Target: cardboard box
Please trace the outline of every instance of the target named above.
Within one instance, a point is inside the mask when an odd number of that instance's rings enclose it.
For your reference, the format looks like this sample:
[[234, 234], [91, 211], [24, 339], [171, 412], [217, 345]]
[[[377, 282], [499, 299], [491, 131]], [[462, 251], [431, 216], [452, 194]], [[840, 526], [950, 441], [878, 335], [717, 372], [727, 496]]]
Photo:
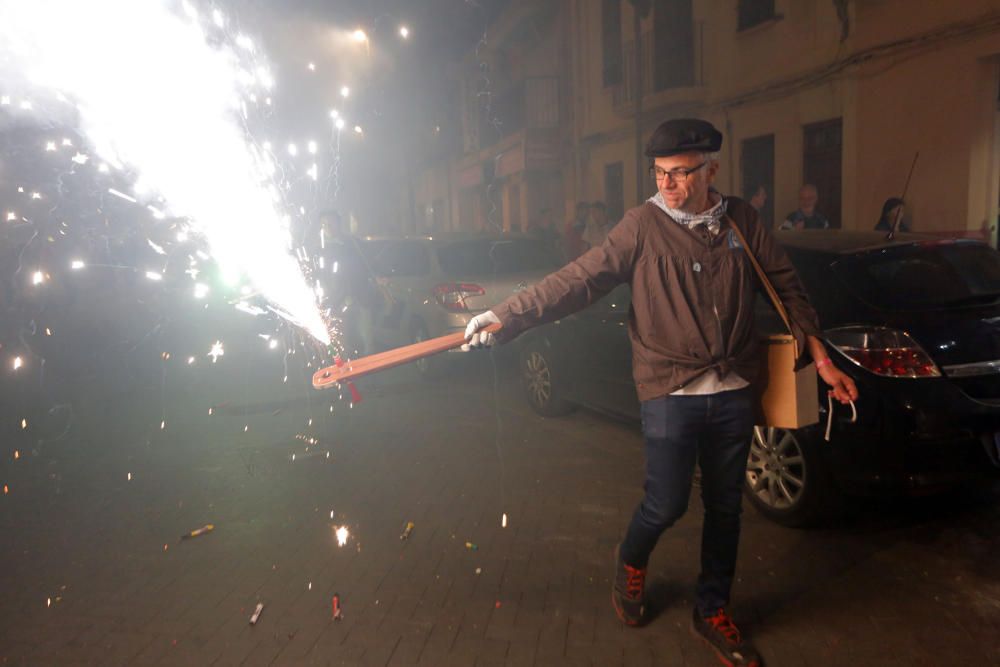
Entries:
[[812, 363], [795, 372], [795, 342], [793, 336], [786, 334], [776, 334], [765, 337], [762, 341], [762, 360], [760, 410], [762, 425], [784, 428], [799, 428], [819, 423], [819, 407], [816, 365]]

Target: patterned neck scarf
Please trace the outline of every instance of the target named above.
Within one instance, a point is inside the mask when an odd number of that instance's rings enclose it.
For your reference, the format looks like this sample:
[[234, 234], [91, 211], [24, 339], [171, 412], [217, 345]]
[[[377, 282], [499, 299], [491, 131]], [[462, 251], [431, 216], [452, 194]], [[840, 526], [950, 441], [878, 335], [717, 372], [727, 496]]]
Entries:
[[662, 194], [658, 192], [647, 200], [662, 210], [673, 220], [677, 223], [692, 229], [698, 225], [704, 224], [713, 238], [719, 232], [722, 218], [726, 213], [727, 207], [727, 200], [717, 190], [709, 189], [709, 201], [716, 201], [710, 208], [703, 212], [694, 214], [668, 207], [663, 199]]

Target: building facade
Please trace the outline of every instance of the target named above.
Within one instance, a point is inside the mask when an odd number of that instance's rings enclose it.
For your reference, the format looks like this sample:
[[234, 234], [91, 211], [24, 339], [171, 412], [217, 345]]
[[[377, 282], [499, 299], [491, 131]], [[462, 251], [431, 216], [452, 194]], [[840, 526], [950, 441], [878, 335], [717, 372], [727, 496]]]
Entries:
[[[460, 113], [457, 130], [461, 132], [460, 151], [425, 168], [415, 194], [418, 217], [426, 224], [416, 231], [487, 230], [510, 232], [523, 231], [543, 208], [561, 208], [566, 179], [562, 158], [572, 153], [568, 97], [570, 68], [567, 39], [570, 26], [560, 18], [561, 2], [514, 2], [489, 29], [486, 39], [453, 70]], [[437, 214], [436, 225], [425, 223]]]
[[667, 118], [694, 116], [711, 120], [725, 135], [718, 189], [747, 198], [762, 186], [769, 196], [761, 216], [777, 225], [796, 207], [799, 188], [806, 182], [817, 186], [820, 209], [836, 228], [867, 229], [876, 225], [884, 199], [905, 193], [913, 230], [935, 234], [996, 237], [1000, 183], [1000, 9], [995, 0], [967, 0], [961, 3], [911, 0], [552, 0], [540, 3], [514, 1], [461, 68], [462, 153], [428, 169], [438, 185], [417, 191], [420, 202], [448, 202], [447, 229], [521, 229], [544, 208], [554, 208], [565, 221], [578, 201], [605, 200], [613, 217], [655, 192], [641, 146], [658, 123]]

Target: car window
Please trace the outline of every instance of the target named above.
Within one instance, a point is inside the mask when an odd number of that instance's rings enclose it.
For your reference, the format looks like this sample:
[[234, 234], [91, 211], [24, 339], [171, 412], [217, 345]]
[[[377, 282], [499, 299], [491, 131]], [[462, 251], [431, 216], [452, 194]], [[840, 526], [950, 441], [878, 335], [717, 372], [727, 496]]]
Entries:
[[[824, 290], [824, 284], [830, 281], [829, 276], [824, 277], [824, 272], [828, 271], [829, 260], [819, 254], [809, 251], [786, 247], [785, 250], [812, 303], [816, 307], [816, 295]], [[754, 305], [755, 309], [754, 313], [757, 332], [764, 335], [788, 333], [788, 329], [778, 313], [765, 289], [761, 286], [757, 292]]]
[[617, 312], [621, 312], [628, 313], [631, 305], [631, 290], [629, 284], [622, 284], [612, 290], [609, 294], [602, 298], [601, 302], [610, 310]]
[[829, 266], [831, 262], [830, 255], [794, 248], [785, 248], [786, 252], [796, 272], [810, 296], [821, 291], [828, 286], [832, 277], [829, 273]]
[[440, 245], [437, 249], [438, 259], [442, 268], [448, 276], [499, 275], [523, 272], [552, 270], [561, 266], [552, 245], [540, 240], [524, 239], [476, 239]]
[[392, 276], [413, 277], [426, 275], [430, 273], [430, 259], [423, 243], [418, 241], [374, 240], [368, 240], [363, 243], [364, 254], [375, 274], [381, 276]]
[[857, 297], [880, 308], [897, 309], [936, 307], [966, 303], [989, 302], [1000, 298], [1000, 253], [985, 244], [973, 242], [933, 242], [890, 248], [838, 261], [834, 266], [837, 275]]

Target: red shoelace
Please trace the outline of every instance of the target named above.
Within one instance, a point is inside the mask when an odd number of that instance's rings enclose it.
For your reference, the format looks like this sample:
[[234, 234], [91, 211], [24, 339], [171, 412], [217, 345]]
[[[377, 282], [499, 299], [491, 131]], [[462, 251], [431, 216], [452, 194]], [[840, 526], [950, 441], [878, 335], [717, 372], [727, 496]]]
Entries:
[[644, 580], [646, 571], [643, 569], [634, 568], [624, 563], [627, 576], [626, 583], [626, 592], [629, 597], [635, 599], [641, 598], [643, 592]]
[[731, 644], [740, 644], [740, 633], [738, 629], [731, 618], [724, 609], [719, 609], [714, 615], [705, 617], [705, 620], [716, 630], [723, 634], [727, 642]]

